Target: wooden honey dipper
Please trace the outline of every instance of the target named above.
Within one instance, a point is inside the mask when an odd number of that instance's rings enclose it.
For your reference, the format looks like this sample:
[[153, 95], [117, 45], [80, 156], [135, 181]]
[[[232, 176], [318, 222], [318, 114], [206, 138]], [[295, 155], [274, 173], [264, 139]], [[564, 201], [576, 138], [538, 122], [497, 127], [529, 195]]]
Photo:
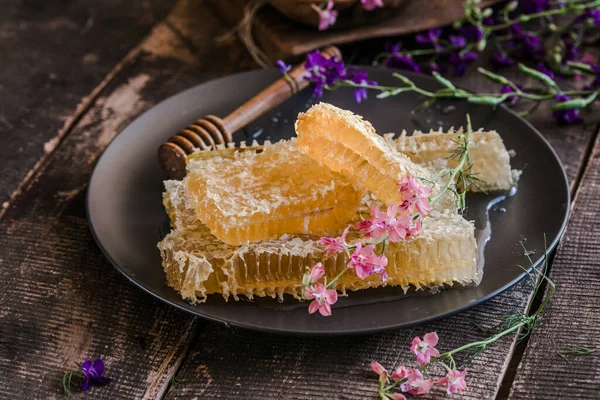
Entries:
[[[158, 156], [161, 167], [171, 179], [183, 179], [186, 172], [186, 166], [185, 157], [198, 149], [214, 149], [217, 144], [225, 145], [232, 142], [232, 133], [245, 126], [269, 110], [282, 103], [296, 93], [308, 86], [308, 82], [304, 78], [307, 72], [303, 64], [297, 66], [288, 73], [289, 77], [282, 77], [241, 106], [223, 119], [213, 115], [207, 115], [193, 123], [161, 145], [158, 151]], [[328, 58], [336, 57], [341, 60], [341, 52], [337, 47], [331, 46], [321, 51], [322, 55]]]

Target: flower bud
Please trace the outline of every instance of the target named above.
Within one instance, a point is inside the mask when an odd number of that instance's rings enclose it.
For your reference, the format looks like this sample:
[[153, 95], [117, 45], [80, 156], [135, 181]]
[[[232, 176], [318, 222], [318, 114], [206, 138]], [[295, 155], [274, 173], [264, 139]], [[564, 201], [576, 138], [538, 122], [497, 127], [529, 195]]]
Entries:
[[486, 8], [482, 13], [482, 17], [485, 18], [486, 18], [492, 15], [493, 11], [491, 8]]
[[302, 285], [306, 287], [309, 286], [310, 286], [310, 279], [311, 281], [310, 273], [308, 272], [304, 274], [302, 280]]
[[506, 5], [505, 9], [507, 12], [511, 12], [516, 10], [518, 6], [519, 1], [511, 1]]

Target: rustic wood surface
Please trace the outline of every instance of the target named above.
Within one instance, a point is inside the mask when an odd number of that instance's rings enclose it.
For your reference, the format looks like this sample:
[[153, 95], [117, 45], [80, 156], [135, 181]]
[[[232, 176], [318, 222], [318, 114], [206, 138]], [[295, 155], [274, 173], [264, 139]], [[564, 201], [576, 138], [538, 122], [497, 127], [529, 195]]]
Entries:
[[[486, 336], [472, 322], [491, 328], [503, 315], [528, 309], [531, 290], [527, 282], [468, 312], [425, 326], [381, 334], [335, 339], [301, 338], [255, 333], [200, 320], [161, 304], [126, 281], [99, 252], [88, 230], [84, 207], [85, 189], [95, 160], [116, 134], [144, 110], [180, 90], [227, 74], [256, 67], [238, 41], [214, 41], [228, 29], [201, 0], [180, 0], [173, 5], [166, 1], [151, 5], [164, 13], [164, 19], [154, 25], [145, 38], [140, 39], [144, 25], [115, 32], [112, 43], [132, 43], [86, 88], [47, 89], [46, 96], [70, 94], [76, 98], [62, 108], [70, 124], [57, 123], [42, 130], [30, 129], [27, 138], [39, 144], [58, 136], [53, 152], [28, 154], [30, 175], [22, 169], [18, 176], [9, 168], [0, 168], [0, 180], [22, 189], [15, 195], [7, 194], [7, 205], [0, 222], [0, 398], [62, 398], [60, 377], [88, 354], [106, 359], [107, 374], [116, 381], [77, 397], [114, 399], [207, 398], [376, 398], [376, 382], [367, 365], [373, 358], [389, 366], [408, 361], [407, 348], [413, 336], [435, 329], [441, 334], [440, 348], [447, 349]], [[585, 344], [598, 348], [598, 320], [594, 286], [599, 279], [595, 250], [599, 232], [592, 228], [597, 219], [600, 164], [598, 149], [589, 157], [598, 129], [594, 126], [558, 127], [548, 116], [548, 110], [542, 110], [530, 121], [550, 140], [566, 167], [573, 193], [578, 193], [576, 207], [550, 276], [562, 285], [539, 330], [531, 337], [513, 381], [517, 337], [508, 337], [473, 360], [461, 359], [461, 364], [469, 369], [469, 391], [455, 398], [483, 399], [502, 398], [509, 392], [513, 398], [546, 398], [558, 394], [557, 386], [581, 397], [597, 398], [599, 372], [598, 355], [571, 359], [572, 365], [555, 355], [565, 344]], [[33, 107], [27, 119], [50, 125], [49, 109]], [[470, 76], [458, 82], [472, 89], [489, 87], [484, 80]], [[97, 6], [116, 19], [115, 2]], [[13, 111], [30, 98], [16, 96], [11, 99]], [[49, 51], [47, 55], [56, 64], [63, 54]], [[72, 72], [87, 75], [86, 66], [77, 65]], [[89, 45], [99, 53], [111, 43]], [[7, 18], [9, 24], [18, 23], [18, 11]], [[26, 53], [29, 49], [14, 47], [13, 51]], [[10, 83], [6, 71], [0, 78]]]
[[[408, 34], [436, 27], [448, 25], [464, 17], [463, 6], [463, 0], [427, 0], [427, 13], [423, 12], [423, 1], [415, 0], [407, 0], [396, 10], [391, 10], [388, 17], [375, 24], [368, 24], [360, 26], [348, 25], [342, 15], [340, 21], [333, 28], [322, 32], [315, 28], [295, 21], [283, 15], [270, 5], [266, 5], [257, 11], [252, 31], [255, 44], [261, 49], [272, 63], [281, 58], [288, 58], [300, 55], [312, 50], [331, 45], [347, 44], [362, 40]], [[221, 0], [207, 0], [218, 15], [222, 17], [231, 26], [237, 25], [244, 15], [245, 6], [252, 2], [248, 0], [232, 0], [225, 2]], [[500, 0], [483, 0], [481, 6], [486, 7], [498, 2]]]
[[0, 136], [3, 142], [0, 151], [0, 199], [0, 212], [7, 206], [10, 198], [17, 195], [21, 184], [39, 168], [80, 116], [85, 112], [97, 95], [103, 81], [119, 64], [131, 49], [136, 46], [158, 20], [162, 20], [170, 7], [169, 3], [164, 1], [145, 1], [131, 2], [126, 0], [76, 1], [21, 1], [1, 0], [0, 5], [0, 97]]

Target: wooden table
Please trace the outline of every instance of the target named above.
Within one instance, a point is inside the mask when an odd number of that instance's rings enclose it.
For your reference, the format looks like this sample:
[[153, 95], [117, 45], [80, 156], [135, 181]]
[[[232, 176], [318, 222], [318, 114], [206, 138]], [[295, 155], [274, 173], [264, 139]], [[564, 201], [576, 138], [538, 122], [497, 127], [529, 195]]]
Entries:
[[[83, 398], [126, 399], [139, 398], [196, 399], [220, 396], [227, 399], [268, 398], [376, 398], [377, 384], [367, 365], [373, 359], [389, 366], [409, 361], [408, 347], [413, 336], [436, 329], [442, 338], [439, 348], [448, 349], [487, 336], [472, 323], [491, 328], [503, 314], [526, 310], [532, 301], [530, 284], [524, 282], [481, 306], [431, 325], [367, 336], [332, 339], [288, 337], [251, 332], [201, 320], [162, 304], [126, 281], [101, 254], [90, 235], [84, 209], [85, 190], [94, 163], [107, 144], [133, 119], [159, 101], [186, 88], [228, 74], [257, 67], [235, 39], [216, 41], [227, 29], [201, 0], [159, 1], [95, 0], [64, 2], [0, 2], [0, 184], [0, 326], [0, 398], [62, 398], [61, 377], [87, 354], [106, 359], [107, 374], [116, 382], [77, 396]], [[516, 335], [502, 341], [472, 360], [463, 360], [469, 371], [469, 390], [456, 398], [598, 398], [600, 391], [600, 352], [570, 359], [571, 364], [557, 354], [565, 345], [580, 344], [600, 348], [600, 247], [600, 167], [598, 126], [558, 127], [546, 108], [530, 119], [555, 148], [567, 170], [574, 198], [573, 213], [550, 272], [559, 290], [529, 341], [518, 344]], [[472, 74], [457, 83], [475, 90], [490, 84]]]

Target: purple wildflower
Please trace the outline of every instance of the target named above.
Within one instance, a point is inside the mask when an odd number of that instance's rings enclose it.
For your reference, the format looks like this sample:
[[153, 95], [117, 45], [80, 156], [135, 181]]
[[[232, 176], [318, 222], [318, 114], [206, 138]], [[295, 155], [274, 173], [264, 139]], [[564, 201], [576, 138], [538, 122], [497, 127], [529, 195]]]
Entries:
[[448, 58], [448, 60], [454, 67], [454, 74], [457, 76], [462, 76], [464, 73], [468, 65], [478, 59], [478, 55], [475, 51], [469, 51], [462, 55], [459, 53], [451, 53]]
[[465, 46], [467, 42], [465, 36], [449, 35], [449, 39], [450, 43], [454, 46], [460, 47], [464, 47]]
[[[357, 84], [377, 85], [377, 82], [373, 81], [367, 80], [367, 73], [363, 71], [355, 71], [348, 79]], [[355, 99], [357, 103], [361, 103], [361, 101], [367, 98], [367, 88], [357, 88], [354, 92]]]
[[573, 43], [572, 41], [568, 40], [564, 40], [565, 48], [564, 62], [565, 61], [571, 61], [575, 60], [579, 58], [580, 48]]
[[588, 86], [591, 88], [593, 88], [600, 89], [600, 66], [595, 65], [590, 63], [589, 65], [592, 70], [596, 75], [596, 77], [594, 81]]
[[512, 65], [514, 64], [514, 60], [511, 59], [506, 53], [496, 52], [494, 53], [493, 53], [491, 57], [495, 67], [497, 68], [501, 68]]
[[285, 62], [281, 60], [276, 61], [276, 65], [283, 74], [284, 72], [284, 74], [290, 71], [292, 67], [290, 66], [292, 65], [285, 64]]
[[435, 72], [436, 72], [440, 73], [441, 71], [440, 67], [437, 63], [433, 62], [432, 62], [427, 65], [427, 68], [430, 73]]
[[438, 42], [439, 42], [439, 38], [442, 32], [441, 28], [433, 28], [428, 30], [425, 34], [419, 34], [416, 36], [416, 40], [418, 43], [429, 44], [433, 44], [436, 50], [442, 49]]
[[541, 72], [551, 78], [554, 79], [554, 73], [550, 70], [542, 63], [538, 63], [537, 65], [537, 69], [540, 73]]
[[482, 29], [476, 26], [468, 26], [460, 28], [460, 32], [462, 36], [466, 37], [469, 40], [475, 41], [479, 41], [483, 37], [483, 33]]
[[511, 54], [515, 57], [521, 59], [529, 59], [533, 58], [538, 60], [543, 58], [545, 51], [541, 39], [535, 35], [527, 31], [524, 31], [519, 24], [513, 24], [510, 28], [511, 39], [507, 43], [513, 50]]
[[590, 8], [590, 9], [585, 10], [585, 12], [574, 20], [574, 24], [576, 25], [585, 24], [589, 21], [591, 21], [591, 23], [597, 27], [600, 27], [600, 10], [594, 8]]
[[[565, 110], [557, 110], [552, 113], [557, 122], [568, 124], [579, 124], [583, 122], [583, 118], [580, 115], [580, 109], [569, 109]], [[565, 102], [571, 100], [568, 96], [561, 94], [557, 94], [556, 99], [560, 102]]]
[[383, 0], [361, 0], [361, 3], [364, 10], [370, 11], [374, 9], [379, 7], [380, 8], [384, 7], [384, 5]]
[[387, 67], [402, 70], [406, 70], [415, 72], [420, 73], [420, 68], [416, 63], [410, 56], [398, 54], [394, 54], [384, 62]]
[[[500, 90], [500, 93], [503, 94], [510, 93], [514, 93], [515, 91], [511, 86], [507, 85], [503, 85]], [[506, 103], [512, 105], [516, 104], [520, 97], [516, 96], [510, 96], [506, 99]], [[522, 85], [517, 85], [518, 89], [522, 89]]]
[[305, 68], [308, 72], [308, 76], [304, 78], [314, 84], [313, 96], [317, 97], [321, 97], [325, 86], [331, 85], [338, 81], [346, 76], [346, 69], [342, 60], [331, 58], [327, 58], [319, 53], [317, 50], [307, 55], [305, 64]]
[[102, 359], [98, 359], [93, 362], [89, 356], [87, 356], [87, 360], [82, 364], [81, 369], [84, 375], [84, 380], [82, 384], [81, 391], [87, 391], [91, 384], [99, 385], [103, 385], [108, 383], [112, 380], [109, 378], [101, 376], [104, 372], [104, 363]]
[[545, 10], [548, 6], [549, 0], [519, 0], [519, 9], [522, 13], [529, 14], [541, 12]]

